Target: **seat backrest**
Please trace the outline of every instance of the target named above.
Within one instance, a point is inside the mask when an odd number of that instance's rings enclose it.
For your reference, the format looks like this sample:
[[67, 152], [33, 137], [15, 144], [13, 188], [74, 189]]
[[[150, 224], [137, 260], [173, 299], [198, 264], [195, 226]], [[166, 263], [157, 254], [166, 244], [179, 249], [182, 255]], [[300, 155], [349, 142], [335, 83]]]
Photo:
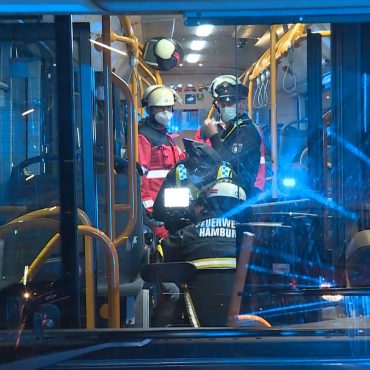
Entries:
[[299, 130], [295, 127], [289, 124], [283, 126], [280, 132], [279, 151], [279, 162], [280, 166], [284, 168], [288, 168], [294, 162], [298, 162], [300, 154], [305, 147], [307, 142], [307, 131], [303, 130]]
[[310, 275], [306, 269], [308, 262], [300, 249], [299, 240], [296, 236], [297, 229], [294, 225], [283, 222], [253, 222], [237, 226], [237, 239], [239, 240], [244, 231], [252, 232], [255, 236], [247, 272], [241, 309], [241, 313], [255, 314], [260, 315], [275, 325], [316, 321], [319, 310], [309, 310], [303, 313], [297, 311], [297, 307], [315, 301], [317, 297], [304, 298], [286, 293], [293, 292], [296, 288], [313, 287], [318, 287], [319, 279]]

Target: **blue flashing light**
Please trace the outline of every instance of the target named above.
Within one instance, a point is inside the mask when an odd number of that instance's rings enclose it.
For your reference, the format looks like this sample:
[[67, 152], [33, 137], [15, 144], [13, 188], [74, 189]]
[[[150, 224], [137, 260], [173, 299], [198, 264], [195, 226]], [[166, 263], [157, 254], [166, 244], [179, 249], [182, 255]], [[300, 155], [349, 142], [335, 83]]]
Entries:
[[285, 178], [282, 180], [282, 184], [286, 187], [292, 188], [296, 186], [296, 180], [293, 178]]

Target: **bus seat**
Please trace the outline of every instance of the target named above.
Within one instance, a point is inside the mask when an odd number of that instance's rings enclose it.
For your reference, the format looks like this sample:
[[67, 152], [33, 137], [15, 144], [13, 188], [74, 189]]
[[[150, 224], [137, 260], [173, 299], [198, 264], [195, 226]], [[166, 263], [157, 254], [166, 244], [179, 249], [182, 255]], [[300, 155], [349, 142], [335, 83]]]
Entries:
[[294, 122], [292, 123], [286, 124], [282, 127], [280, 132], [278, 148], [279, 152], [279, 164], [281, 168], [288, 168], [294, 162], [299, 162], [299, 157], [303, 149], [305, 148], [307, 140], [307, 130], [300, 130], [293, 126]]
[[[13, 167], [9, 181], [9, 202], [13, 205], [22, 205], [26, 206], [28, 211], [31, 211], [60, 204], [59, 195], [60, 184], [58, 156], [52, 154], [45, 154], [26, 159]], [[77, 193], [82, 195], [82, 180], [77, 179]]]
[[254, 314], [260, 315], [274, 325], [289, 324], [316, 321], [320, 310], [308, 310], [297, 313], [297, 307], [303, 306], [316, 299], [315, 297], [304, 298], [298, 295], [290, 295], [286, 293], [293, 292], [298, 289], [310, 286], [318, 287], [318, 279], [311, 276], [307, 267], [309, 263], [304, 257], [297, 238], [295, 225], [283, 222], [252, 222], [237, 225], [237, 246], [241, 244], [241, 237], [244, 231], [252, 232], [255, 236], [247, 273], [241, 313]]
[[292, 205], [289, 211], [267, 212], [255, 213], [253, 217], [254, 221], [275, 222], [281, 222], [292, 227], [294, 231], [294, 236], [297, 246], [297, 254], [310, 270], [310, 275], [317, 276], [325, 276], [325, 272], [320, 270], [321, 265], [326, 262], [330, 263], [330, 258], [327, 256], [322, 244], [321, 225], [322, 220], [321, 216], [317, 213], [305, 211], [297, 212]]

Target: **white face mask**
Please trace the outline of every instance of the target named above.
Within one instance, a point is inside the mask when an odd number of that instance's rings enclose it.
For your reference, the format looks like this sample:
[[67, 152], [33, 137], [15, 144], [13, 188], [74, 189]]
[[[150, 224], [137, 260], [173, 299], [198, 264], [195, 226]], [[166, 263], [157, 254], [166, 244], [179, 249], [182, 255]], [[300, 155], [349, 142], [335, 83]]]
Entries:
[[223, 120], [226, 123], [235, 118], [236, 116], [236, 108], [237, 110], [236, 104], [233, 104], [233, 105], [220, 108], [222, 121]]
[[155, 114], [155, 120], [160, 124], [164, 126], [166, 126], [169, 122], [172, 119], [173, 113], [168, 111], [163, 111]]

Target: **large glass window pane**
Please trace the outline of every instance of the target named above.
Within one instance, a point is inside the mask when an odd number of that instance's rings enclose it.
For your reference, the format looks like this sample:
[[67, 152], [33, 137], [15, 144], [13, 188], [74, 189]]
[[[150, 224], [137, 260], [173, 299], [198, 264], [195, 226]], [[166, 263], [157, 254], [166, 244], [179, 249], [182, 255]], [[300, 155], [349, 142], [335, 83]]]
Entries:
[[[2, 31], [0, 39], [0, 78], [1, 82], [0, 103], [1, 140], [0, 145], [0, 212], [1, 216], [0, 237], [0, 282], [2, 290], [1, 297], [2, 303], [1, 328], [17, 328], [24, 319], [26, 327], [31, 327], [36, 314], [50, 316], [49, 327], [61, 327], [63, 319], [59, 312], [55, 311], [54, 298], [40, 310], [27, 303], [29, 295], [40, 294], [42, 289], [36, 292], [29, 288], [30, 280], [34, 284], [57, 282], [61, 277], [61, 260], [59, 230], [59, 176], [56, 77], [56, 59], [53, 23], [34, 22], [30, 20], [22, 24], [3, 21], [1, 25]], [[46, 255], [37, 262], [35, 262], [43, 248]]]

